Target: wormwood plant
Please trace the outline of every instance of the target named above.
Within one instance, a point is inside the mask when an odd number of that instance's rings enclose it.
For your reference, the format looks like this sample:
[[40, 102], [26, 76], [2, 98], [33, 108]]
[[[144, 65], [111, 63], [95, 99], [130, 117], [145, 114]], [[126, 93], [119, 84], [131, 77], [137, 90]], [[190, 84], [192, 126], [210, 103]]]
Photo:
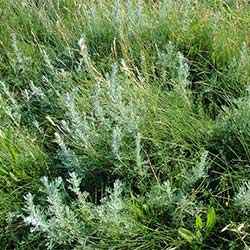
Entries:
[[[138, 177], [145, 177], [147, 170], [143, 162], [141, 147], [141, 134], [140, 130], [144, 116], [143, 96], [139, 94], [139, 89], [131, 83], [127, 75], [117, 74], [118, 66], [114, 64], [111, 74], [102, 79], [98, 79], [92, 93], [92, 98], [86, 97], [85, 89], [74, 89], [65, 96], [62, 101], [66, 111], [64, 119], [61, 123], [61, 127], [64, 132], [59, 131], [55, 134], [56, 140], [60, 148], [58, 152], [58, 158], [61, 162], [61, 165], [69, 171], [75, 171], [82, 176], [101, 171], [121, 175], [128, 174], [132, 177], [136, 172]], [[91, 106], [85, 108], [82, 106], [83, 98], [88, 98], [90, 102]]]
[[25, 196], [26, 205], [24, 210], [25, 214], [23, 217], [26, 224], [31, 225], [31, 232], [40, 232], [45, 236], [46, 244], [48, 249], [54, 249], [55, 246], [66, 247], [70, 246], [76, 249], [105, 249], [109, 247], [116, 249], [126, 249], [122, 242], [126, 242], [134, 248], [145, 245], [145, 249], [159, 249], [161, 244], [162, 249], [167, 249], [166, 241], [169, 241], [174, 234], [168, 236], [158, 235], [158, 247], [156, 246], [154, 241], [148, 242], [141, 242], [140, 238], [145, 238], [152, 234], [152, 237], [157, 237], [154, 233], [154, 223], [163, 223], [157, 220], [159, 216], [168, 216], [170, 220], [175, 220], [177, 224], [181, 222], [175, 217], [181, 214], [186, 217], [193, 210], [197, 209], [192, 198], [179, 193], [176, 189], [172, 189], [171, 185], [167, 182], [160, 185], [155, 185], [146, 197], [142, 196], [135, 197], [132, 193], [130, 195], [123, 183], [115, 180], [113, 189], [108, 189], [105, 196], [101, 199], [101, 203], [97, 205], [90, 202], [88, 193], [80, 191], [81, 180], [75, 173], [71, 173], [68, 181], [69, 185], [68, 190], [72, 191], [75, 195], [74, 199], [70, 198], [60, 177], [52, 181], [45, 177], [41, 179], [44, 186], [41, 190], [43, 198], [39, 203], [44, 205], [34, 205], [34, 198], [30, 193]]
[[244, 182], [240, 187], [238, 191], [235, 195], [234, 200], [235, 206], [239, 208], [244, 214], [248, 214], [250, 206], [250, 195], [249, 197], [250, 193], [249, 194], [250, 189], [249, 182]]
[[128, 212], [127, 204], [121, 196], [123, 191], [122, 185], [120, 181], [115, 182], [113, 190], [101, 201], [101, 205], [97, 206], [88, 201], [88, 194], [80, 191], [80, 184], [81, 180], [73, 173], [68, 181], [70, 184], [69, 189], [76, 194], [76, 199], [71, 201], [69, 205], [65, 203], [67, 198], [62, 183], [62, 179], [58, 178], [51, 182], [46, 178], [41, 179], [44, 185], [43, 191], [48, 205], [46, 210], [34, 205], [32, 195], [28, 194], [25, 198], [27, 203], [25, 210], [29, 216], [24, 217], [25, 223], [32, 225], [32, 231], [39, 231], [45, 234], [48, 249], [53, 249], [54, 246], [58, 245], [62, 247], [70, 246], [76, 249], [101, 249], [102, 243], [105, 250], [105, 242], [107, 238], [113, 238], [118, 240], [123, 235], [129, 236], [131, 234], [136, 232], [136, 223]]

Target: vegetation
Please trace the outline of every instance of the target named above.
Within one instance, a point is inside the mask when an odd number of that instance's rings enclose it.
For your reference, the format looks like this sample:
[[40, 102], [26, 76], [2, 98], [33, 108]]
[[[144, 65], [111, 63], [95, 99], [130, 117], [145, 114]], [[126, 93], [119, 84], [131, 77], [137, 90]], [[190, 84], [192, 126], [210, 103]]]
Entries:
[[249, 112], [250, 106], [250, 1], [189, 0], [185, 1], [102, 0], [98, 1], [68, 0], [22, 0], [10, 1], [0, 0], [0, 173], [0, 249], [104, 249], [159, 250], [189, 249], [193, 250], [212, 249], [250, 249], [250, 116]]

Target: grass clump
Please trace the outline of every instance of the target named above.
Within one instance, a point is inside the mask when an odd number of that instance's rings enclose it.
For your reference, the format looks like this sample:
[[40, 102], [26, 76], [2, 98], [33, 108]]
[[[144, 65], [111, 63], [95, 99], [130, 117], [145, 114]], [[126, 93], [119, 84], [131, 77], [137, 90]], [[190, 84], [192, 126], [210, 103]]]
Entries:
[[1, 169], [0, 167], [1, 176], [0, 180], [1, 186], [0, 198], [1, 216], [1, 232], [0, 236], [1, 240], [1, 246], [3, 249], [7, 247], [9, 248], [13, 247], [17, 239], [19, 240], [26, 236], [24, 231], [28, 232], [26, 227], [20, 218], [24, 204], [23, 197], [25, 194], [27, 189], [35, 191], [39, 188], [39, 176], [48, 175], [47, 166], [49, 162], [47, 155], [41, 148], [34, 137], [27, 134], [12, 127], [7, 128], [1, 127], [1, 134], [0, 143], [1, 145], [0, 156]]

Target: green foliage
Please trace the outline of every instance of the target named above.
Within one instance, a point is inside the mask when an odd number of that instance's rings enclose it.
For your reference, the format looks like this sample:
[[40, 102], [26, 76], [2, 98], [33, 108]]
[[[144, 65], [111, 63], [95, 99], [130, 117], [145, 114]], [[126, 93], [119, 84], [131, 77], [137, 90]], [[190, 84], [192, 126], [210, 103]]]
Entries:
[[188, 243], [190, 243], [192, 249], [201, 249], [203, 244], [204, 244], [205, 239], [208, 237], [210, 232], [213, 228], [215, 224], [216, 220], [216, 216], [214, 208], [210, 207], [208, 210], [207, 214], [207, 218], [205, 227], [203, 229], [203, 224], [202, 220], [200, 216], [196, 216], [196, 232], [195, 234], [184, 228], [179, 228], [178, 232], [181, 237], [185, 239]]
[[250, 157], [249, 116], [249, 82], [250, 78], [249, 23], [250, 10], [248, 1], [168, 1], [115, 0], [86, 1], [80, 0], [44, 1], [26, 0], [8, 1], [0, 0], [0, 186], [0, 235], [1, 249], [210, 249], [248, 249], [250, 245], [249, 232], [249, 164]]
[[21, 237], [20, 239], [24, 236], [24, 232], [27, 232], [22, 222], [18, 216], [22, 213], [22, 208], [24, 203], [23, 196], [28, 190], [37, 190], [39, 187], [38, 180], [41, 175], [47, 174], [47, 165], [49, 164], [49, 160], [47, 156], [40, 146], [35, 137], [11, 127], [7, 128], [1, 127], [0, 132], [0, 171], [1, 175], [0, 180], [1, 189], [0, 194], [0, 200], [1, 220], [0, 218], [1, 230], [0, 236], [1, 242], [1, 248], [11, 247], [15, 238]]

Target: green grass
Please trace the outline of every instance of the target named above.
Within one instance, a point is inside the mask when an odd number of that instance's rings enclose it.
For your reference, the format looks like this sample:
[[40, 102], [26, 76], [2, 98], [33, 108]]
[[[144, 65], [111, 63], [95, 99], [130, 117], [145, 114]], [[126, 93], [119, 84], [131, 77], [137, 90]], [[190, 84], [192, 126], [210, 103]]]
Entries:
[[249, 119], [250, 44], [249, 27], [250, 7], [248, 1], [173, 1], [169, 0], [153, 1], [124, 1], [42, 0], [6, 1], [0, 0], [0, 183], [0, 249], [153, 249], [249, 249], [250, 176]]

